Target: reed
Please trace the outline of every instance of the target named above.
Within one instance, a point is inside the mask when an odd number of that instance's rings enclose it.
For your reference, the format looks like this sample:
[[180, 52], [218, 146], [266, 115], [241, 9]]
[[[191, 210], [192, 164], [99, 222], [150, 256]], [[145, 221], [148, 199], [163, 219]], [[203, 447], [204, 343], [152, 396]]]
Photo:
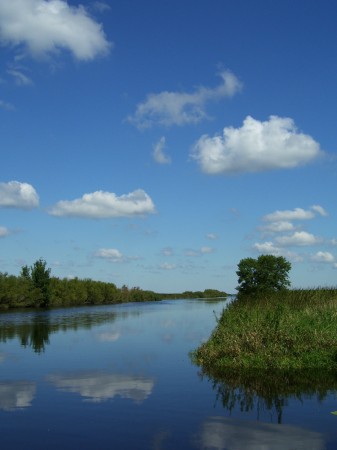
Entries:
[[337, 369], [337, 288], [318, 288], [309, 290], [289, 290], [251, 298], [247, 296], [240, 296], [228, 306], [217, 320], [217, 325], [209, 340], [192, 353], [192, 358], [195, 363], [206, 368], [220, 369], [227, 368], [290, 369]]

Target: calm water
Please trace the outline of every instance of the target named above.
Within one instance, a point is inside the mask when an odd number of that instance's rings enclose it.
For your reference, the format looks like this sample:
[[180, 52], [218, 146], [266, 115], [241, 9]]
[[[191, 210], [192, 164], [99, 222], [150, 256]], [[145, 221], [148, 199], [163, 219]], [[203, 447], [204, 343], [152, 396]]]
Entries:
[[81, 449], [162, 450], [199, 449], [254, 450], [337, 449], [337, 416], [330, 413], [337, 410], [337, 375], [317, 374], [274, 374], [240, 374], [229, 373], [222, 377], [201, 375], [199, 368], [192, 365], [188, 354], [209, 336], [226, 301], [181, 300], [152, 303], [55, 310], [47, 312], [7, 313], [0, 314], [0, 449]]

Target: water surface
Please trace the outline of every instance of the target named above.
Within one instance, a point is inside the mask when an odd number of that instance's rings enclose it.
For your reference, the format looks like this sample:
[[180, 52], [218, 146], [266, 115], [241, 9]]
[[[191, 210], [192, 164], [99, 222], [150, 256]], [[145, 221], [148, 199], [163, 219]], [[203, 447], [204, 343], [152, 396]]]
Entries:
[[0, 314], [0, 449], [112, 449], [135, 450], [224, 449], [228, 450], [289, 449], [337, 449], [337, 417], [330, 413], [337, 410], [337, 378], [335, 374], [236, 374], [201, 374], [200, 368], [191, 364], [189, 353], [210, 335], [226, 301], [176, 300], [159, 302], [62, 309], [49, 311], [6, 313]]

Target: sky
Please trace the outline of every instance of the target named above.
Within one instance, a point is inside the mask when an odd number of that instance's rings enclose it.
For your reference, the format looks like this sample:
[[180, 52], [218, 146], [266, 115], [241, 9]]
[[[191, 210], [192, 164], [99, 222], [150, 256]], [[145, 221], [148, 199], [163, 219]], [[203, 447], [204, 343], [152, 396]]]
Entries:
[[213, 289], [234, 293], [237, 286], [237, 266], [241, 259], [266, 254], [286, 257], [291, 263], [290, 281], [293, 288], [336, 286], [337, 266], [336, 188], [337, 184], [337, 129], [336, 125], [337, 85], [337, 2], [333, 0], [152, 0], [95, 1], [86, 0], [0, 0], [0, 272], [18, 275], [22, 266], [43, 258], [54, 276], [62, 278], [88, 278], [160, 292]]

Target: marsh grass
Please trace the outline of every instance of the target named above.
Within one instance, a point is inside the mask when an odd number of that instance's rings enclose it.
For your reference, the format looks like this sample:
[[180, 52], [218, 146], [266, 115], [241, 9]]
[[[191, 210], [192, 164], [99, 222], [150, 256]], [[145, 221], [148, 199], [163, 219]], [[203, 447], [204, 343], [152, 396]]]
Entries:
[[241, 296], [227, 307], [217, 321], [217, 325], [209, 340], [198, 348], [192, 355], [194, 362], [199, 365], [216, 369], [227, 368], [288, 369], [337, 369], [337, 289], [331, 288], [320, 288], [309, 290], [290, 290], [251, 298], [247, 296]]

